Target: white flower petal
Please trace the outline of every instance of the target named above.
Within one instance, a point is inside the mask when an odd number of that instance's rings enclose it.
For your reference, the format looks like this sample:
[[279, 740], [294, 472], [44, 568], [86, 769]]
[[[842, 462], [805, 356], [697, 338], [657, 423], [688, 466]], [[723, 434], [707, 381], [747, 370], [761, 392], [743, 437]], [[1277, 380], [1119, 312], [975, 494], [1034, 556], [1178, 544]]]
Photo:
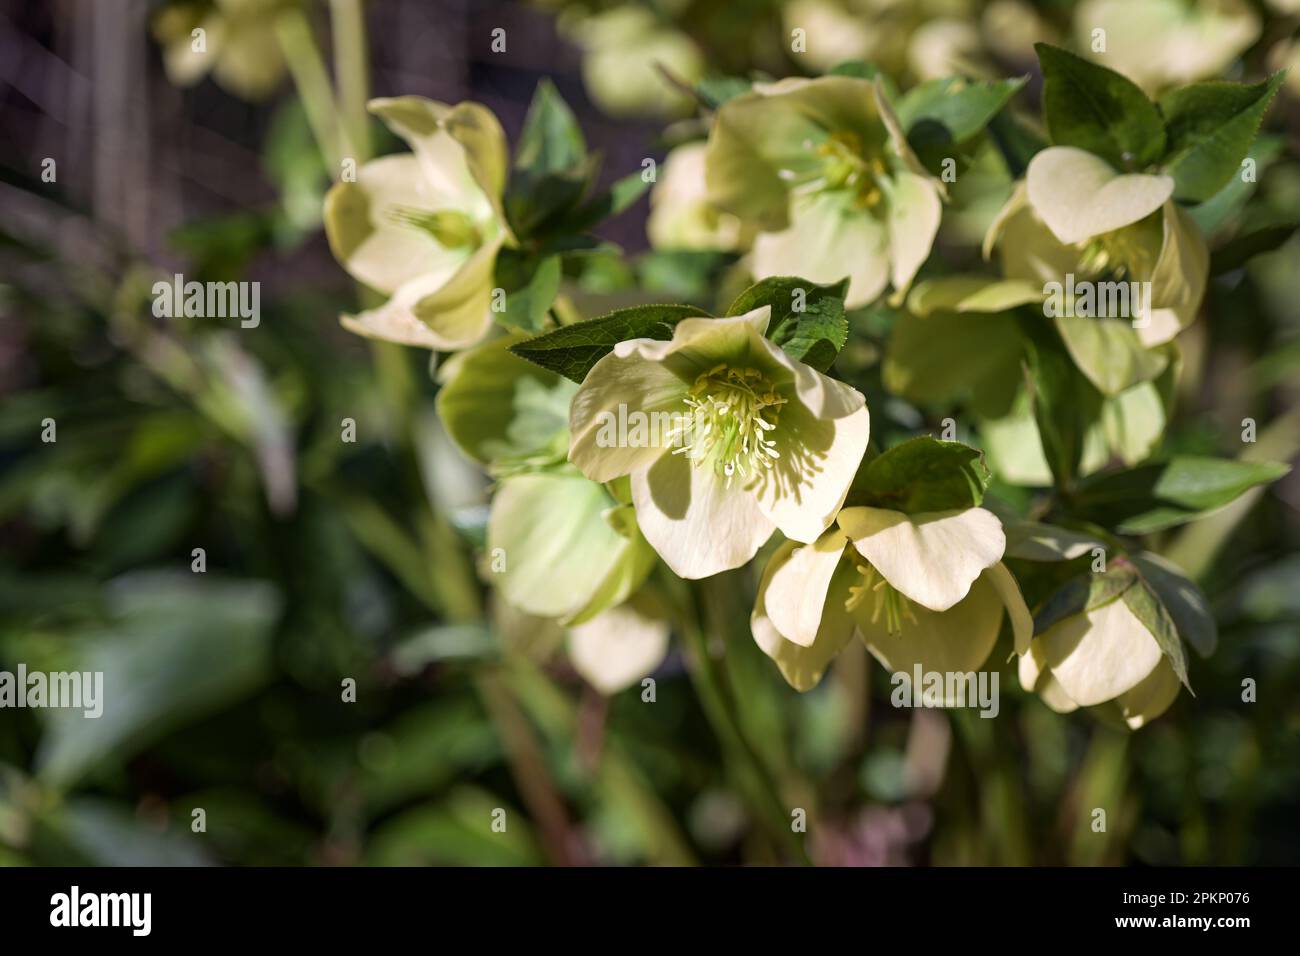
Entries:
[[791, 198], [790, 225], [781, 232], [761, 232], [755, 239], [750, 259], [751, 270], [757, 279], [779, 276], [797, 275], [819, 284], [830, 284], [849, 276], [850, 282], [845, 304], [849, 309], [868, 304], [878, 297], [887, 284], [890, 270], [889, 233], [885, 225], [871, 214], [835, 192], [820, 192]]
[[905, 617], [900, 632], [889, 634], [883, 612], [873, 621], [873, 598], [869, 596], [853, 610], [853, 617], [869, 650], [886, 669], [911, 675], [918, 664], [923, 671], [970, 672], [982, 667], [994, 646], [1001, 626], [1003, 602], [993, 586], [981, 577], [970, 587], [967, 596], [946, 611], [936, 612], [920, 606], [912, 606], [915, 621]]
[[1067, 695], [1081, 706], [1090, 706], [1111, 700], [1132, 689], [1149, 676], [1163, 657], [1157, 642], [1120, 597], [1094, 610], [1066, 618], [1041, 635], [1045, 659], [1056, 680]]
[[848, 539], [838, 528], [832, 528], [814, 542], [794, 548], [788, 559], [775, 570], [768, 585], [766, 596], [768, 615], [779, 632], [787, 639], [804, 647], [811, 647], [820, 628], [831, 580], [842, 559]]
[[1002, 600], [1011, 621], [1016, 654], [1023, 655], [1028, 651], [1034, 634], [1034, 625], [1033, 620], [1016, 580], [1003, 563], [1000, 561], [987, 569], [983, 577], [993, 586]]
[[991, 512], [979, 508], [911, 515], [891, 510], [867, 507], [851, 507], [840, 512], [838, 520], [841, 528], [851, 537], [856, 548], [896, 590], [923, 606], [935, 611], [944, 611], [961, 601], [985, 569], [1000, 561], [1005, 547], [1005, 538], [1001, 524]]
[[[672, 440], [672, 429], [662, 427], [668, 416], [686, 411], [683, 401], [687, 385], [663, 364], [646, 360], [639, 355], [621, 356], [615, 350], [594, 365], [571, 401], [569, 415], [569, 460], [593, 480], [603, 482], [628, 473], [638, 466], [648, 466], [657, 460]], [[636, 444], [610, 444], [612, 420], [615, 440], [619, 421], [633, 426], [643, 414], [645, 444], [639, 443], [639, 436], [629, 427], [624, 437], [638, 439]], [[661, 427], [651, 427], [657, 420]]]
[[1042, 150], [1029, 163], [1026, 173], [1028, 202], [1061, 243], [1075, 244], [1136, 222], [1159, 209], [1172, 194], [1174, 186], [1172, 178], [1163, 175], [1119, 174], [1097, 156], [1075, 147], [1058, 146]]
[[431, 232], [405, 220], [410, 214], [431, 213], [449, 207], [447, 194], [430, 183], [416, 157], [407, 153], [366, 162], [358, 169], [356, 183], [340, 182], [331, 188], [325, 199], [324, 225], [333, 254], [353, 278], [389, 296], [414, 278], [431, 275], [449, 278], [468, 257], [469, 249], [448, 249], [438, 243]]
[[929, 255], [942, 218], [942, 204], [939, 193], [930, 177], [904, 172], [895, 175], [889, 200], [888, 219], [892, 284], [897, 294], [903, 294]]
[[1142, 345], [1151, 347], [1170, 340], [1195, 319], [1205, 293], [1210, 261], [1208, 246], [1198, 226], [1188, 213], [1171, 201], [1163, 206], [1163, 241], [1160, 254], [1151, 276], [1151, 302], [1153, 309], [1150, 322], [1135, 324]]
[[610, 609], [585, 623], [570, 629], [568, 644], [569, 658], [577, 672], [602, 694], [611, 695], [633, 685], [653, 672], [662, 662], [668, 652], [670, 627], [667, 622], [641, 613], [629, 602]]
[[844, 607], [849, 576], [856, 573], [849, 563], [840, 564], [830, 584], [820, 626], [812, 643], [806, 647], [786, 639], [771, 621], [766, 600], [772, 578], [789, 558], [796, 544], [787, 541], [773, 556], [765, 569], [751, 617], [751, 629], [757, 644], [777, 665], [786, 681], [795, 689], [802, 692], [812, 689], [819, 683], [828, 665], [850, 640], [854, 630], [854, 622]]
[[774, 530], [774, 525], [762, 512], [751, 494], [734, 481], [728, 488], [725, 479], [708, 465], [695, 465], [683, 456], [664, 453], [652, 466], [635, 469], [631, 475], [632, 494], [639, 525], [646, 539], [678, 576], [689, 579], [701, 578], [740, 566], [749, 561]]
[[1162, 714], [1174, 701], [1180, 692], [1181, 684], [1168, 660], [1162, 659], [1150, 675], [1129, 691], [1119, 696], [1115, 701], [1126, 724], [1133, 730], [1137, 730]]

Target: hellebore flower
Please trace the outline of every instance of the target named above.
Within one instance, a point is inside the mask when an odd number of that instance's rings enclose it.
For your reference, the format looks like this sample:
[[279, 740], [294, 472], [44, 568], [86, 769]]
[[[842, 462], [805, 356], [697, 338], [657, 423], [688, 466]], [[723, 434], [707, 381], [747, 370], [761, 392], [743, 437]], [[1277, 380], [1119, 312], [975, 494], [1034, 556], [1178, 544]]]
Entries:
[[668, 618], [642, 591], [624, 603], [605, 611], [588, 621], [570, 629], [568, 637], [568, 657], [578, 673], [602, 694], [609, 696], [635, 684], [656, 670], [668, 653], [670, 629]]
[[[677, 323], [671, 340], [634, 339], [622, 342], [591, 368], [571, 403], [569, 459], [594, 482], [630, 475], [632, 498], [641, 532], [677, 575], [699, 579], [748, 562], [776, 528], [795, 540], [812, 541], [830, 524], [844, 499], [868, 442], [869, 416], [862, 394], [792, 358], [765, 338], [771, 307], [764, 306], [742, 316], [723, 318], [687, 318]], [[639, 427], [615, 429], [615, 422]]]
[[1103, 605], [1066, 618], [1033, 639], [1029, 652], [1019, 658], [1019, 678], [1024, 689], [1037, 693], [1050, 708], [1065, 714], [1080, 707], [1113, 703], [1129, 728], [1137, 729], [1159, 716], [1175, 701], [1181, 685], [1175, 671], [1148, 629], [1120, 596]]
[[[1084, 0], [1075, 10], [1075, 31], [1081, 50], [1096, 61], [1123, 74], [1150, 93], [1220, 75], [1237, 56], [1251, 46], [1260, 35], [1261, 24], [1258, 16], [1246, 0], [1199, 0], [1194, 4], [1181, 0], [1146, 0], [1137, 4], [1124, 0]], [[1093, 50], [1094, 30], [1104, 30], [1106, 45], [1103, 52]]]
[[276, 14], [296, 5], [295, 0], [197, 0], [161, 8], [153, 19], [152, 31], [162, 48], [164, 67], [170, 81], [179, 86], [191, 86], [210, 73], [220, 86], [241, 98], [254, 101], [263, 99], [273, 92], [285, 75], [286, 63], [274, 26]]
[[705, 60], [700, 50], [687, 34], [665, 23], [651, 11], [637, 6], [624, 5], [588, 16], [564, 14], [559, 21], [560, 33], [582, 48], [582, 73], [584, 84], [593, 101], [603, 111], [615, 117], [654, 115], [672, 117], [688, 115], [695, 105], [690, 97], [666, 79], [661, 68], [688, 85], [696, 84], [705, 74]]
[[1000, 522], [990, 511], [979, 508], [908, 515], [894, 510], [869, 507], [849, 507], [840, 512], [837, 523], [810, 546], [787, 542], [773, 555], [764, 571], [750, 622], [756, 642], [777, 664], [789, 684], [802, 691], [816, 686], [830, 661], [857, 631], [874, 657], [890, 671], [911, 674], [918, 664], [924, 671], [969, 672], [986, 662], [1001, 628], [1004, 609], [1010, 618], [1017, 649], [1028, 648], [1033, 624], [1014, 578], [1001, 562], [1006, 540]]
[[718, 111], [708, 144], [706, 175], [710, 202], [760, 229], [751, 254], [751, 269], [756, 278], [796, 274], [824, 284], [851, 276], [846, 305], [851, 308], [871, 303], [891, 283], [901, 296], [928, 255], [941, 220], [941, 184], [926, 171], [908, 145], [900, 125], [877, 83], [852, 77], [830, 76], [811, 80], [794, 78], [755, 86], [753, 92], [728, 100]]
[[[1038, 603], [1036, 627], [1040, 631], [1026, 647], [1020, 647], [1019, 678], [1024, 689], [1037, 693], [1050, 708], [1062, 714], [1087, 706], [1103, 719], [1119, 721], [1134, 731], [1155, 719], [1177, 699], [1181, 682], [1172, 660], [1153, 634], [1151, 621], [1167, 629], [1166, 640], [1179, 645], [1186, 639], [1203, 657], [1211, 655], [1217, 642], [1216, 626], [1204, 595], [1174, 564], [1156, 555], [1144, 552], [1112, 561], [1108, 570], [1087, 569]], [[1006, 513], [1007, 559], [1038, 563], [1075, 561], [1104, 552], [1102, 543], [1076, 531], [1018, 519]]]
[[638, 530], [633, 510], [626, 500], [626, 481], [607, 488], [567, 469], [562, 471], [518, 474], [502, 479], [492, 502], [487, 531], [489, 571], [497, 578], [498, 589], [508, 603], [537, 617], [555, 618], [569, 627], [583, 623], [620, 604], [641, 586], [654, 564], [654, 553]]
[[664, 250], [732, 251], [747, 246], [753, 234], [737, 217], [719, 209], [709, 202], [705, 185], [705, 166], [706, 146], [702, 143], [689, 143], [673, 149], [664, 163], [660, 177], [651, 193], [647, 232], [653, 248]]
[[368, 107], [411, 146], [413, 152], [382, 157], [362, 165], [356, 172], [356, 182], [340, 181], [326, 195], [324, 221], [332, 252], [347, 271], [359, 281], [391, 297], [376, 309], [340, 319], [345, 327], [360, 335], [438, 350], [454, 350], [474, 344], [485, 336], [490, 326], [494, 266], [498, 249], [510, 238], [500, 206], [507, 166], [505, 135], [493, 113], [472, 101], [450, 106], [418, 97], [372, 100]]
[[[1065, 283], [1070, 275], [1077, 282], [1115, 282], [1144, 283], [1143, 313], [1125, 319], [1057, 317], [1057, 326], [1076, 360], [1093, 336], [1131, 323], [1142, 346], [1149, 348], [1171, 340], [1195, 319], [1205, 291], [1209, 264], [1208, 247], [1193, 219], [1171, 200], [1174, 184], [1170, 176], [1115, 172], [1103, 159], [1075, 147], [1051, 147], [1036, 154], [1027, 168], [1025, 183], [1019, 184], [990, 227], [983, 246], [986, 259], [996, 247], [1005, 277], [1044, 283]], [[1086, 373], [1091, 363], [1079, 362]], [[1105, 382], [1095, 382], [1109, 394]]]

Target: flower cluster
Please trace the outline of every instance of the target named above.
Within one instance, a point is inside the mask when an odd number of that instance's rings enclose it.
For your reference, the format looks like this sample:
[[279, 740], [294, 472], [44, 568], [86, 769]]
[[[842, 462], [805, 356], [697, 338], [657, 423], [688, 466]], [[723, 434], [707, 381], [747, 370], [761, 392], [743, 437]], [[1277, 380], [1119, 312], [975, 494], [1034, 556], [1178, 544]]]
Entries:
[[[661, 666], [673, 631], [701, 626], [687, 581], [720, 576], [752, 598], [751, 636], [792, 688], [809, 691], [855, 635], [889, 672], [968, 673], [1014, 661], [1022, 687], [1061, 713], [1081, 708], [1136, 729], [1166, 710], [1190, 681], [1185, 645], [1211, 653], [1214, 625], [1198, 588], [1143, 537], [1195, 519], [1285, 471], [1271, 463], [1164, 455], [1159, 446], [1180, 382], [1180, 338], [1203, 310], [1212, 266], [1206, 209], [1228, 202], [1277, 82], [1196, 85], [1148, 99], [1192, 68], [1184, 63], [1134, 63], [1135, 78], [1042, 44], [1043, 125], [1023, 115], [1023, 82], [934, 74], [904, 93], [877, 67], [853, 63], [820, 77], [700, 87], [698, 138], [675, 147], [659, 175], [632, 174], [601, 195], [580, 129], [551, 86], [540, 88], [511, 163], [500, 124], [484, 106], [404, 98], [373, 101], [371, 108], [412, 150], [371, 161], [331, 190], [324, 207], [330, 246], [349, 274], [388, 300], [342, 322], [359, 334], [455, 354], [438, 369], [438, 408], [447, 434], [495, 480], [485, 532], [484, 573], [509, 608], [566, 629], [571, 664], [604, 694], [627, 687]], [[608, 252], [587, 233], [651, 184], [650, 240], [676, 269], [697, 261], [712, 271], [687, 304], [638, 304], [599, 314], [595, 267]], [[587, 72], [610, 111], [635, 111], [612, 51], [636, 45], [636, 14], [574, 20], [568, 27], [588, 48]], [[961, 186], [992, 168], [1000, 181], [983, 223], [983, 253], [942, 230], [950, 210], [969, 219], [976, 201]], [[699, 70], [693, 47], [659, 31], [650, 42], [671, 51], [689, 83]], [[835, 18], [834, 5], [806, 3], [810, 15]], [[680, 88], [654, 108], [681, 112]]]

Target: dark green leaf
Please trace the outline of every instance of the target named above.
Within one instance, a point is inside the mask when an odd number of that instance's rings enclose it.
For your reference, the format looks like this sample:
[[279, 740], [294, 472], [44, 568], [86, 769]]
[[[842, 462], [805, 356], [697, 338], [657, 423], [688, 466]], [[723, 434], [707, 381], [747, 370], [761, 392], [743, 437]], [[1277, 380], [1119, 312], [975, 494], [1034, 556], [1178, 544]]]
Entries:
[[541, 258], [513, 249], [502, 249], [497, 257], [494, 274], [496, 286], [505, 292], [505, 312], [494, 313], [494, 318], [502, 325], [536, 334], [544, 327], [548, 311], [558, 291], [561, 278], [561, 266], [559, 257], [554, 255]]
[[588, 200], [547, 228], [547, 235], [568, 235], [585, 232], [624, 211], [636, 202], [649, 187], [650, 183], [640, 171], [616, 180], [609, 189]]
[[1139, 579], [1122, 595], [1125, 603], [1146, 629], [1150, 632], [1169, 661], [1180, 682], [1191, 690], [1188, 678], [1186, 656], [1177, 628], [1167, 609], [1146, 581]]
[[1089, 425], [1101, 414], [1101, 396], [1077, 368], [1064, 346], [1046, 331], [1041, 322], [1023, 322], [1020, 327], [1032, 337], [1027, 348], [1027, 361], [1032, 387], [1030, 397], [1045, 456], [1058, 490], [1069, 488], [1078, 472]]
[[1261, 135], [1253, 142], [1247, 156], [1254, 164], [1254, 176], [1249, 179], [1238, 176], [1230, 177], [1227, 183], [1213, 197], [1189, 209], [1189, 213], [1206, 236], [1213, 236], [1237, 217], [1256, 190], [1258, 177], [1282, 155], [1285, 149], [1285, 141], [1279, 136]]
[[1177, 457], [1164, 462], [1151, 463], [1124, 471], [1096, 476], [1083, 482], [1073, 502], [1075, 511], [1079, 516], [1127, 534], [1143, 534], [1182, 524], [1204, 513], [1226, 505], [1250, 488], [1276, 480], [1291, 469], [1286, 464], [1197, 457]]
[[1032, 157], [1049, 145], [1039, 129], [1027, 119], [1008, 109], [995, 115], [988, 125], [989, 136], [1001, 155], [1011, 178], [1016, 179], [1022, 178]]
[[638, 338], [669, 340], [678, 321], [691, 317], [707, 317], [706, 313], [692, 306], [682, 305], [646, 305], [619, 310], [595, 319], [560, 328], [546, 334], [512, 346], [511, 352], [581, 384], [591, 368], [620, 342]]
[[1173, 91], [1162, 98], [1161, 105], [1166, 118], [1168, 145], [1163, 167], [1175, 179], [1175, 198], [1196, 202], [1207, 200], [1217, 192], [1239, 171], [1242, 160], [1246, 157], [1269, 105], [1284, 77], [1280, 71], [1264, 82], [1251, 85], [1219, 81], [1198, 83]]
[[728, 310], [727, 316], [742, 315], [764, 305], [771, 305], [771, 318], [768, 328], [768, 337], [791, 356], [821, 371], [828, 370], [847, 340], [848, 325], [844, 310], [844, 296], [848, 282], [847, 278], [831, 285], [820, 285], [799, 277], [773, 277], [763, 280], [741, 293]]
[[1286, 243], [1300, 226], [1300, 223], [1290, 222], [1266, 226], [1242, 236], [1235, 237], [1226, 244], [1212, 252], [1210, 271], [1212, 275], [1219, 275], [1242, 267], [1251, 259], [1258, 255], [1276, 250]]
[[937, 145], [958, 144], [971, 139], [980, 133], [1024, 84], [1025, 77], [993, 81], [969, 80], [958, 76], [927, 81], [901, 97], [897, 108], [898, 116], [914, 148], [923, 149]]
[[1138, 578], [1133, 566], [1117, 562], [1104, 571], [1098, 572], [1090, 571], [1072, 578], [1048, 597], [1034, 617], [1034, 634], [1040, 634], [1066, 618], [1100, 608], [1123, 595]]
[[1181, 637], [1193, 646], [1202, 657], [1210, 657], [1217, 644], [1217, 625], [1204, 593], [1173, 564], [1157, 555], [1148, 554], [1131, 558], [1142, 577], [1167, 609]]
[[1120, 74], [1045, 43], [1036, 43], [1035, 47], [1044, 77], [1044, 107], [1047, 126], [1053, 144], [1073, 146], [1098, 155], [1120, 170], [1141, 169], [1159, 160], [1165, 151], [1165, 131], [1159, 110], [1136, 84]]
[[891, 509], [911, 514], [963, 509], [980, 506], [990, 475], [978, 450], [959, 442], [939, 440], [929, 436], [919, 436], [894, 447], [873, 459], [859, 474], [850, 493], [851, 503]]

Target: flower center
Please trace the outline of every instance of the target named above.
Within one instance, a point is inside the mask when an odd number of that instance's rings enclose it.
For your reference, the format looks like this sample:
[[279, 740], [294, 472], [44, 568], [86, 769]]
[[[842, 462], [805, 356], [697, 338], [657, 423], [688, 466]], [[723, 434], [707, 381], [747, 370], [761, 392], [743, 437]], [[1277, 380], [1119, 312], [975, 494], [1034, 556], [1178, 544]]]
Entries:
[[886, 166], [880, 157], [868, 157], [858, 137], [851, 133], [835, 133], [816, 147], [816, 154], [823, 158], [823, 176], [826, 189], [842, 189], [851, 193], [856, 204], [864, 208], [871, 209], [878, 205], [886, 195], [889, 186]]
[[858, 585], [850, 587], [846, 610], [852, 611], [867, 601], [873, 601], [871, 623], [876, 623], [883, 615], [886, 629], [889, 634], [896, 635], [902, 632], [904, 619], [910, 620], [914, 625], [918, 622], [909, 600], [886, 581], [871, 564], [854, 562], [863, 579]]
[[432, 211], [406, 206], [394, 206], [389, 211], [389, 217], [396, 223], [425, 231], [432, 235], [437, 242], [448, 249], [478, 246], [482, 240], [480, 231], [468, 215], [457, 210], [444, 210]]
[[760, 371], [750, 368], [733, 368], [724, 363], [697, 377], [684, 400], [688, 410], [672, 437], [680, 445], [672, 454], [683, 454], [696, 464], [708, 464], [727, 479], [728, 486], [736, 474], [745, 479], [765, 468], [770, 468], [780, 455], [771, 436], [776, 427], [780, 409], [787, 399], [778, 396]]
[[1156, 212], [1140, 221], [1112, 232], [1095, 237], [1082, 245], [1080, 268], [1084, 273], [1098, 279], [1124, 280], [1129, 277], [1149, 276], [1154, 270], [1163, 239], [1163, 221], [1160, 213]]
[[800, 195], [825, 191], [841, 191], [849, 195], [853, 204], [863, 209], [874, 210], [888, 195], [891, 186], [887, 167], [882, 156], [872, 154], [863, 144], [858, 136], [850, 132], [836, 132], [820, 142], [807, 141], [802, 145], [818, 159], [812, 170], [801, 174], [789, 169], [780, 170], [779, 176], [790, 184], [794, 193]]

